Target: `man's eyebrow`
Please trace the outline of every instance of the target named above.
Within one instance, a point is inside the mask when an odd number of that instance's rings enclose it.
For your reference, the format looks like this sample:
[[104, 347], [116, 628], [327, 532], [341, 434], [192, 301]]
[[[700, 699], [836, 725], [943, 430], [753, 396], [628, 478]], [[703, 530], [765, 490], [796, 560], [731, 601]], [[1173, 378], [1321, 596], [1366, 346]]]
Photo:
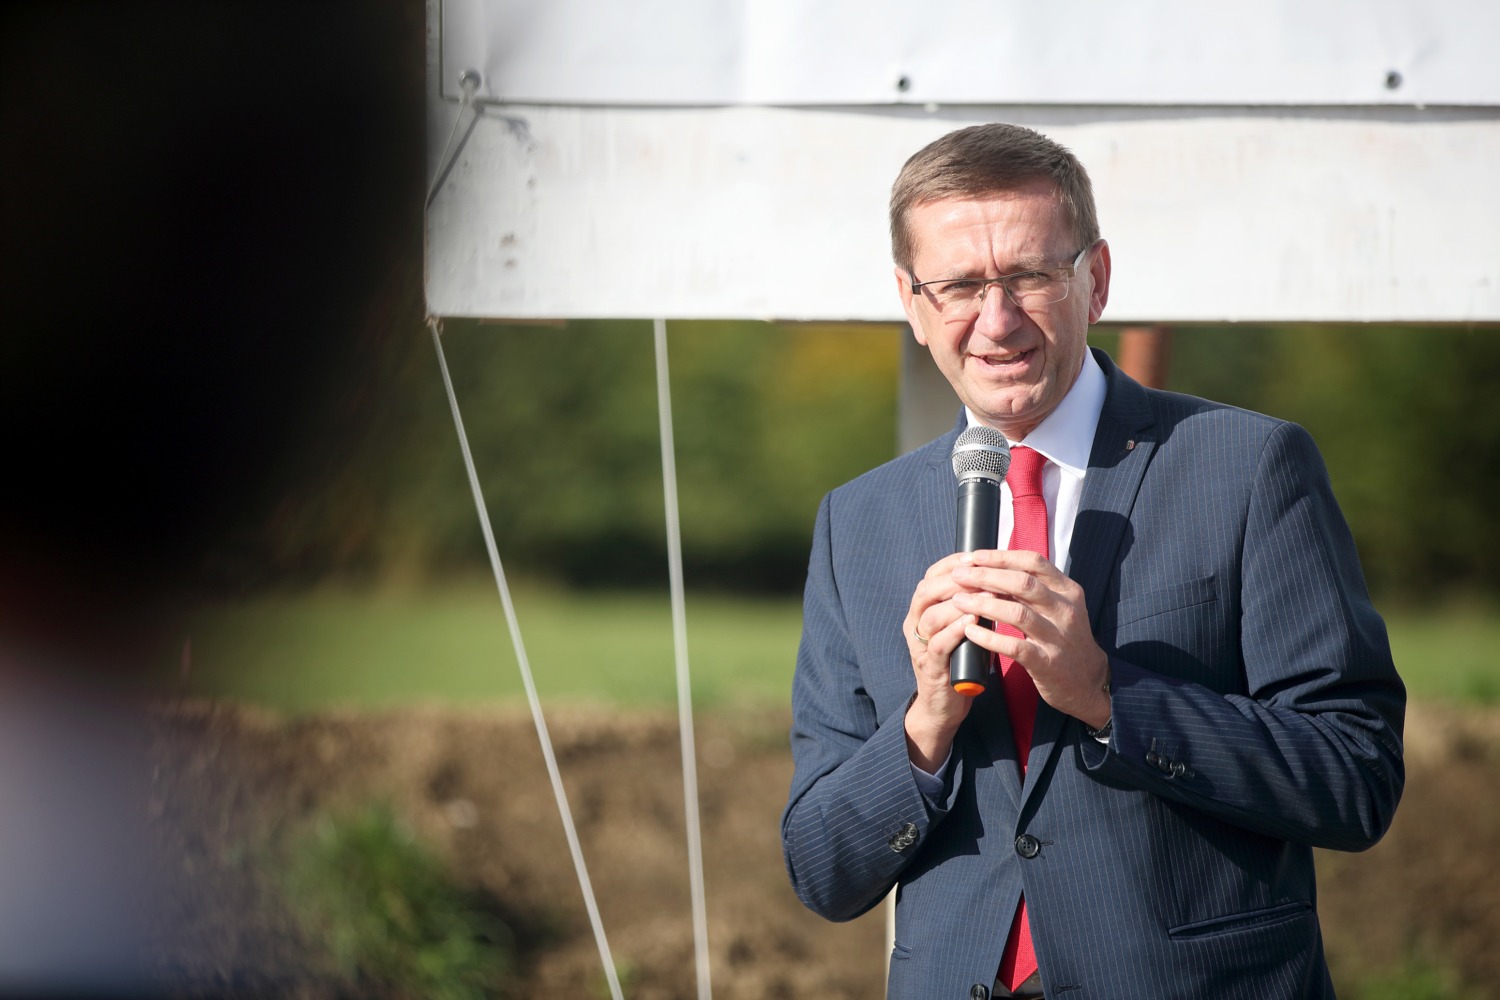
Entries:
[[[993, 277], [1001, 277], [1038, 270], [1053, 269], [1067, 266], [1067, 262], [1059, 263], [1047, 257], [1039, 255], [1033, 255], [1012, 260], [1010, 267]], [[973, 280], [988, 277], [987, 268], [977, 271], [967, 270], [960, 267], [955, 267], [945, 272], [940, 272], [925, 281], [936, 281]]]
[[1067, 264], [1057, 264], [1043, 256], [1024, 256], [1011, 262], [1011, 267], [998, 274], [988, 274], [989, 268], [983, 268], [977, 271], [969, 271], [957, 267], [930, 280], [939, 280], [939, 282], [962, 282], [962, 280], [976, 280], [982, 277], [1009, 277], [1013, 274], [1024, 274], [1028, 271], [1049, 270], [1056, 267], [1067, 267]]
[[1039, 256], [1024, 257], [1013, 261], [1011, 267], [1002, 273], [1006, 275], [1042, 269], [1048, 269], [1066, 265], [1060, 265], [1046, 257]]

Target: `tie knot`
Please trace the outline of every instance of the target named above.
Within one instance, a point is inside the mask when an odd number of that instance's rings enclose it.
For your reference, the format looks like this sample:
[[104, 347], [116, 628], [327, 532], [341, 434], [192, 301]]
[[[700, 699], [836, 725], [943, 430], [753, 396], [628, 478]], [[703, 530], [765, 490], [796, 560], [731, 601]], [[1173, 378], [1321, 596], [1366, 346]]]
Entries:
[[1012, 492], [1012, 497], [1042, 496], [1042, 472], [1047, 462], [1046, 457], [1036, 450], [1023, 446], [1017, 446], [1011, 449], [1011, 463], [1007, 472], [1006, 481]]

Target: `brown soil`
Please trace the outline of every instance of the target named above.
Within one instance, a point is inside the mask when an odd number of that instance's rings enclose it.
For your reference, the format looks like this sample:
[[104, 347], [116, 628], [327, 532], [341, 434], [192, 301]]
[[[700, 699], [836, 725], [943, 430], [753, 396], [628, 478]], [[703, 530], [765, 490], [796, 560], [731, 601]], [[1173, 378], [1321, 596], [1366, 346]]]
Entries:
[[[485, 897], [516, 931], [523, 961], [514, 997], [609, 995], [530, 716], [523, 711], [466, 712], [430, 709], [285, 719], [226, 705], [191, 703], [159, 707], [152, 715], [151, 832], [162, 902], [152, 960], [154, 973], [180, 995], [348, 995], [329, 974], [327, 960], [290, 915], [277, 878], [286, 850], [322, 817], [382, 801], [449, 862], [456, 879]], [[1407, 794], [1390, 835], [1369, 854], [1320, 857], [1321, 900], [1330, 959], [1347, 996], [1358, 995], [1354, 984], [1426, 961], [1462, 978], [1476, 998], [1499, 996], [1500, 952], [1491, 946], [1500, 930], [1500, 714], [1423, 707], [1409, 714]], [[778, 845], [778, 817], [791, 773], [783, 716], [700, 716], [696, 726], [713, 994], [721, 999], [779, 997], [867, 998], [882, 995], [884, 909], [845, 926], [826, 923], [801, 907], [787, 886]], [[642, 1000], [697, 997], [676, 716], [574, 710], [547, 717], [613, 956], [626, 973], [627, 995]]]

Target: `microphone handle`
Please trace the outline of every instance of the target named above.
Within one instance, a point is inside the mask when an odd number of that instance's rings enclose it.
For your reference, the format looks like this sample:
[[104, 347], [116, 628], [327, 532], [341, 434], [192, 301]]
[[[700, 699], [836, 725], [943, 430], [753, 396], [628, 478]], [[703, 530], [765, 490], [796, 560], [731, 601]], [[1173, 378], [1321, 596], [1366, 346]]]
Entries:
[[[959, 480], [956, 523], [956, 551], [966, 552], [997, 547], [1000, 504], [1000, 487], [997, 480], [976, 476]], [[956, 691], [970, 697], [977, 696], [985, 690], [990, 678], [993, 653], [965, 639], [950, 657], [950, 682]], [[993, 622], [981, 618], [980, 627], [992, 628]]]

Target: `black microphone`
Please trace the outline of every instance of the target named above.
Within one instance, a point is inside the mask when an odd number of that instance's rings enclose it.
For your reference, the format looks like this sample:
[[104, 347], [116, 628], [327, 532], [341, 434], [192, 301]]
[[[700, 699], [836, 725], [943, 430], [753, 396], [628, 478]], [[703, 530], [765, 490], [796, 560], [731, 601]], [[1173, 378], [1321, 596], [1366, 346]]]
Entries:
[[[1009, 445], [1001, 432], [985, 425], [976, 425], [961, 433], [953, 448], [951, 458], [958, 485], [955, 551], [965, 552], [997, 548], [1000, 504], [1000, 484], [1004, 479], [1011, 460]], [[950, 682], [956, 692], [974, 698], [985, 691], [991, 671], [993, 653], [965, 639], [950, 657]], [[993, 622], [981, 619], [979, 625], [993, 628]]]

